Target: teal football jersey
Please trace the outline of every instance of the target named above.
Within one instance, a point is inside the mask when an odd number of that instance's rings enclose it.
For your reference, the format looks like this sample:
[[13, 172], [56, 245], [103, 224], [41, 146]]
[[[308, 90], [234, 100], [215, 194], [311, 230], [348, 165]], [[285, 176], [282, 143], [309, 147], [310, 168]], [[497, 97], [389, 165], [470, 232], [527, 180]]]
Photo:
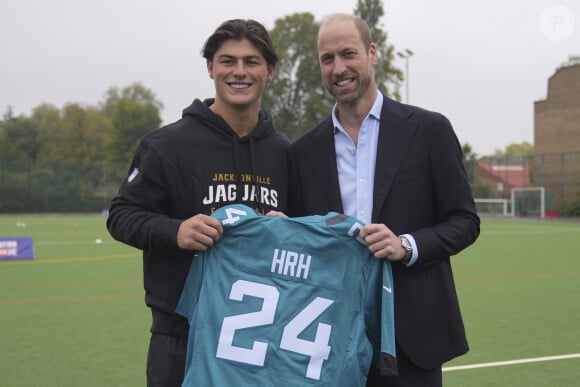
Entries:
[[396, 372], [392, 275], [390, 262], [373, 258], [365, 244], [356, 238], [363, 225], [356, 219], [336, 213], [295, 218], [261, 216], [247, 206], [236, 204], [217, 209], [212, 216], [220, 220], [224, 228], [223, 238], [209, 250], [196, 254], [176, 310], [190, 322], [184, 387], [269, 386], [299, 387], [308, 386], [364, 386], [370, 366], [386, 365], [393, 367], [387, 373]]

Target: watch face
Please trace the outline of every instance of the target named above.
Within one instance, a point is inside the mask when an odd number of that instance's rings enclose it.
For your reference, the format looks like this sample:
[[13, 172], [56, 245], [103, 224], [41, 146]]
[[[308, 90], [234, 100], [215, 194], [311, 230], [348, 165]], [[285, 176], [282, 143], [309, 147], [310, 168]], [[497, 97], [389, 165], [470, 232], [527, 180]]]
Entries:
[[408, 251], [412, 248], [410, 243], [407, 238], [403, 238], [405, 237], [401, 238], [402, 242], [402, 246]]
[[406, 251], [407, 254], [406, 255], [405, 260], [407, 260], [411, 258], [412, 254], [412, 246], [409, 240], [405, 237], [401, 237], [401, 242], [402, 246]]

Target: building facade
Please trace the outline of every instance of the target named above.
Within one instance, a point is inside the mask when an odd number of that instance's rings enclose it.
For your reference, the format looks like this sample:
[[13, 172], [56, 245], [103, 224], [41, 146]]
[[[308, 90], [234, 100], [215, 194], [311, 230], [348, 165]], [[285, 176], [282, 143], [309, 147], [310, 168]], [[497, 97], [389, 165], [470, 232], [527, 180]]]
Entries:
[[555, 200], [561, 205], [570, 204], [580, 199], [580, 56], [578, 57], [570, 57], [569, 61], [559, 68], [548, 80], [548, 91], [546, 100], [536, 101], [534, 105], [534, 142], [535, 164], [532, 178], [534, 184], [543, 186], [553, 195]]

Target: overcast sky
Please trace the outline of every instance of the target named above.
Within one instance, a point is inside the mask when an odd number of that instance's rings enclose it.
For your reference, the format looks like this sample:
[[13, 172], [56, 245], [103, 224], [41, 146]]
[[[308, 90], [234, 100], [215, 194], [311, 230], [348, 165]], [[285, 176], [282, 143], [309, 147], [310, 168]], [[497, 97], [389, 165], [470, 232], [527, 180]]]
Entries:
[[[152, 90], [163, 104], [162, 117], [164, 123], [175, 121], [194, 98], [213, 97], [213, 86], [199, 52], [205, 40], [223, 20], [233, 18], [254, 18], [271, 30], [276, 19], [297, 12], [310, 12], [319, 20], [328, 13], [353, 11], [357, 0], [293, 0], [289, 1], [241, 0], [208, 1], [178, 0], [0, 0], [0, 110], [2, 115], [10, 105], [15, 114], [30, 115], [33, 108], [45, 102], [60, 108], [70, 102], [96, 106], [103, 98], [105, 91], [112, 86], [125, 87], [137, 81]], [[547, 98], [548, 78], [571, 56], [580, 56], [580, 0], [499, 0], [477, 1], [451, 0], [384, 0], [386, 14], [381, 22], [390, 42], [398, 50], [410, 49], [415, 53], [409, 60], [409, 103], [443, 113], [452, 121], [461, 143], [469, 143], [479, 156], [491, 154], [511, 143], [527, 141], [533, 143], [533, 102]], [[405, 70], [405, 60], [397, 59], [397, 66]], [[402, 97], [407, 98], [403, 84]]]

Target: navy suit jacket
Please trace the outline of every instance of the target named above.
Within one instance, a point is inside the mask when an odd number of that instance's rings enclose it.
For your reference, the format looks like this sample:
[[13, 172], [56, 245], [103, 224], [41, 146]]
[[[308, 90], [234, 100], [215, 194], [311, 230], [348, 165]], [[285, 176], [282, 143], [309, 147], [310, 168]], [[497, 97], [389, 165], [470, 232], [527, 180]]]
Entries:
[[[397, 234], [411, 233], [417, 242], [419, 257], [414, 266], [408, 268], [400, 262], [393, 263], [396, 338], [399, 344], [414, 363], [421, 368], [434, 368], [455, 357], [469, 351], [452, 272], [450, 256], [458, 253], [477, 239], [480, 223], [462, 160], [461, 147], [450, 123], [443, 115], [396, 102], [385, 97], [381, 114], [374, 185], [372, 222], [384, 224]], [[290, 197], [289, 216], [324, 214], [330, 211], [343, 212], [337, 171], [333, 124], [330, 116], [291, 145]]]

